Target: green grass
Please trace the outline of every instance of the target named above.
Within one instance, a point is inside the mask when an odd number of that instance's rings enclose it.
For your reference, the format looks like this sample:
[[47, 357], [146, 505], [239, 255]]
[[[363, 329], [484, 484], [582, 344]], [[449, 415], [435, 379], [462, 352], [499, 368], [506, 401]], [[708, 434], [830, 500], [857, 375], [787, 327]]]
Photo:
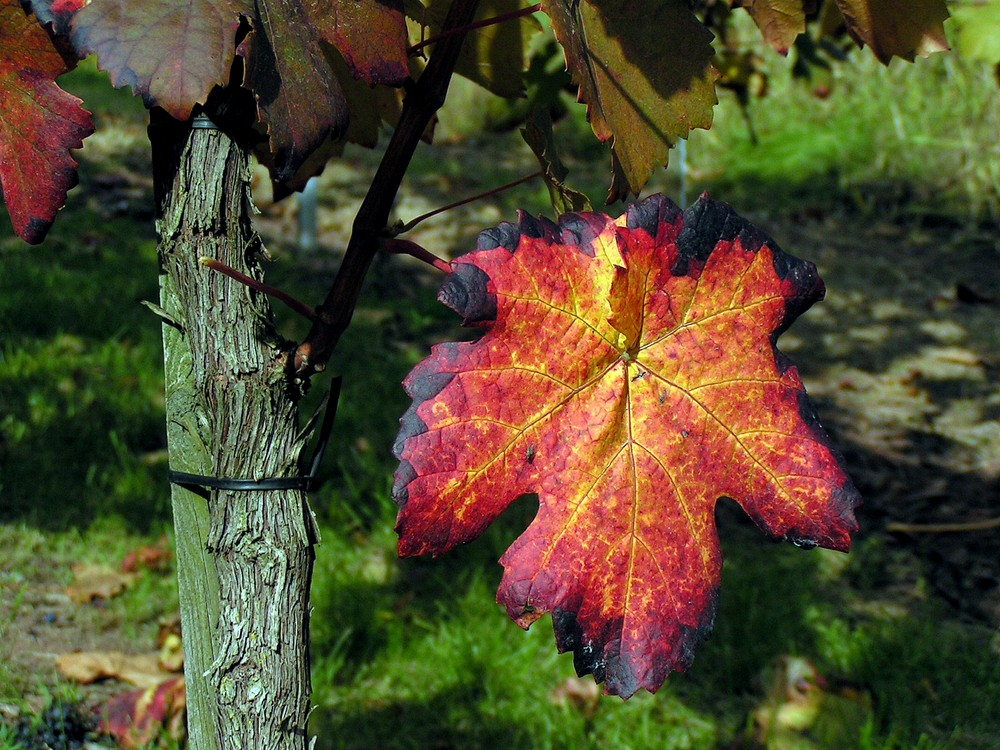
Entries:
[[808, 82], [792, 79], [787, 61], [762, 51], [771, 82], [768, 95], [752, 102], [749, 110], [760, 141], [755, 145], [731, 94], [723, 93], [712, 130], [692, 132], [688, 154], [694, 189], [708, 189], [736, 205], [765, 210], [844, 206], [871, 214], [896, 210], [997, 220], [1000, 215], [1000, 144], [990, 134], [1000, 130], [1000, 100], [991, 68], [953, 55], [937, 55], [908, 64], [895, 60], [887, 69], [866, 53], [852, 53], [850, 64], [834, 67], [830, 97], [817, 99]]
[[[711, 716], [686, 706], [667, 689], [659, 697], [641, 696], [626, 705], [616, 698], [591, 718], [575, 709], [554, 705], [548, 694], [573, 675], [570, 657], [555, 655], [550, 627], [543, 621], [525, 633], [508, 621], [493, 601], [499, 568], [484, 561], [495, 558], [495, 540], [486, 540], [458, 553], [462, 566], [414, 561], [390, 564], [387, 574], [381, 544], [352, 558], [351, 552], [330, 557], [341, 562], [324, 564], [317, 572], [317, 601], [324, 603], [316, 610], [317, 653], [327, 653], [316, 660], [316, 729], [326, 747], [502, 747], [513, 743], [528, 747], [704, 747], [714, 741], [718, 730]], [[336, 617], [344, 611], [357, 614], [341, 624]], [[331, 578], [336, 581], [332, 595], [323, 595]], [[351, 622], [364, 624], [364, 630], [352, 629]]]
[[[66, 211], [52, 241], [39, 248], [25, 248], [6, 231], [0, 245], [4, 273], [0, 277], [0, 401], [6, 406], [0, 417], [0, 484], [4, 497], [0, 519], [23, 519], [51, 528], [88, 523], [101, 515], [118, 512], [137, 525], [166, 513], [166, 494], [159, 480], [164, 468], [156, 463], [156, 452], [163, 447], [162, 359], [157, 321], [136, 300], [157, 298], [154, 246], [149, 228], [128, 219], [104, 220], [83, 207]], [[72, 246], [74, 242], [94, 242], [92, 250]]]
[[[407, 400], [398, 383], [433, 341], [457, 335], [453, 318], [433, 297], [433, 287], [398, 258], [380, 258], [333, 368], [346, 376], [342, 404], [323, 474], [328, 483], [311, 500], [323, 527], [313, 586], [314, 727], [322, 747], [449, 748], [708, 748], [730, 745], [764, 695], [760, 676], [782, 654], [806, 656], [829, 678], [853, 683], [872, 696], [872, 705], [853, 748], [996, 748], [1000, 671], [989, 631], [959, 623], [919, 584], [927, 600], [883, 601], [896, 569], [919, 570], [919, 563], [869, 537], [851, 557], [772, 545], [729, 510], [721, 512], [726, 566], [717, 624], [688, 674], [673, 676], [657, 695], [601, 699], [593, 713], [554, 703], [550, 694], [573, 674], [572, 657], [556, 654], [548, 618], [523, 633], [496, 606], [497, 559], [535, 513], [531, 500], [520, 501], [481, 539], [438, 560], [396, 559], [390, 447]], [[48, 575], [51, 585], [65, 585], [70, 560], [118, 563], [128, 550], [156, 539], [168, 523], [159, 322], [134, 300], [156, 298], [156, 264], [147, 185], [96, 179], [143, 174], [142, 124], [116, 113], [128, 97], [107, 91], [91, 66], [73, 78], [108, 131], [83, 154], [84, 178], [44, 246], [29, 249], [13, 237], [5, 216], [0, 222], [0, 536], [3, 611], [12, 615], [0, 621], [0, 696], [37, 695], [44, 687], [11, 670], [3, 646], [28, 581]], [[776, 73], [773, 94], [753, 107], [761, 144], [752, 147], [732, 102], [721, 107], [716, 130], [693, 137], [688, 156], [698, 184], [744, 208], [790, 211], [814, 202], [876, 212], [889, 197], [895, 210], [986, 216], [997, 210], [996, 91], [985, 76], [960, 62], [937, 60], [883, 70], [868, 61], [841, 73], [833, 98], [820, 102]], [[535, 168], [520, 156], [501, 161], [488, 154], [489, 169], [456, 162], [437, 172], [449, 150], [421, 150], [408, 195], [474, 192], [476, 185]], [[148, 576], [110, 605], [109, 623], [138, 645], [159, 616], [177, 607], [170, 579]], [[332, 268], [281, 259], [269, 278], [309, 302], [324, 296]], [[535, 187], [500, 198], [496, 215], [512, 220], [517, 204], [541, 211], [545, 190]], [[286, 336], [302, 337], [305, 325], [280, 312]], [[454, 249], [466, 248], [475, 228], [462, 226]], [[10, 732], [0, 726], [0, 748], [10, 748]], [[516, 138], [505, 138], [504, 151], [517, 152]]]
[[[322, 747], [500, 747], [513, 743], [536, 748], [595, 748], [714, 747], [729, 740], [761, 698], [761, 676], [778, 656], [789, 654], [810, 658], [828, 678], [858, 685], [874, 699], [865, 732], [846, 748], [989, 748], [997, 723], [992, 707], [1000, 697], [1000, 665], [982, 656], [989, 648], [989, 630], [952, 625], [938, 604], [926, 604], [904, 613], [872, 606], [869, 613], [850, 582], [857, 574], [839, 553], [803, 551], [767, 543], [753, 528], [727, 517], [722, 528], [726, 558], [721, 602], [715, 630], [699, 651], [690, 674], [673, 676], [656, 696], [640, 695], [625, 703], [615, 698], [602, 699], [594, 715], [554, 704], [549, 694], [573, 674], [571, 657], [555, 655], [550, 624], [545, 618], [525, 634], [510, 622], [493, 600], [500, 571], [493, 561], [531, 515], [531, 503], [525, 503], [481, 540], [438, 561], [394, 559], [388, 518], [370, 535], [357, 533], [345, 540], [331, 529], [319, 556], [314, 584], [315, 724]], [[869, 554], [866, 565], [884, 562]]]

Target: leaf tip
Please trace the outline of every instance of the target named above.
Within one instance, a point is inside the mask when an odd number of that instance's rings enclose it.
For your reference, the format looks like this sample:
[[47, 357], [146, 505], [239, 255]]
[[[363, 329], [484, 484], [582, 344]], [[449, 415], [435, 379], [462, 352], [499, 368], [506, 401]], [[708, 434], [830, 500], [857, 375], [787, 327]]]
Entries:
[[439, 300], [463, 317], [463, 325], [473, 327], [489, 327], [497, 318], [497, 304], [496, 295], [488, 290], [489, 276], [477, 266], [470, 263], [451, 263], [452, 270], [445, 279], [438, 295]]
[[673, 224], [682, 214], [681, 209], [671, 200], [662, 194], [654, 194], [639, 202], [629, 206], [626, 212], [626, 225], [629, 230], [643, 230], [652, 238], [656, 239], [659, 235], [661, 227], [665, 224]]
[[509, 222], [503, 222], [497, 226], [480, 232], [477, 239], [477, 250], [489, 250], [502, 247], [512, 253], [516, 250], [521, 236], [516, 225]]
[[31, 216], [23, 228], [18, 233], [25, 242], [34, 245], [40, 244], [46, 237], [53, 224], [54, 221], [35, 216]]
[[561, 216], [559, 224], [563, 243], [569, 245], [574, 245], [591, 257], [594, 257], [593, 243], [607, 227], [609, 221], [600, 213], [566, 213]]
[[550, 220], [544, 217], [535, 217], [523, 210], [518, 211], [519, 218], [517, 229], [521, 235], [533, 239], [542, 239], [552, 242], [558, 242], [561, 234], [557, 225]]
[[834, 490], [831, 496], [831, 507], [836, 517], [834, 525], [837, 534], [836, 545], [829, 547], [838, 551], [848, 552], [850, 548], [852, 535], [861, 529], [854, 511], [863, 504], [863, 498], [850, 479], [846, 478], [844, 484]]

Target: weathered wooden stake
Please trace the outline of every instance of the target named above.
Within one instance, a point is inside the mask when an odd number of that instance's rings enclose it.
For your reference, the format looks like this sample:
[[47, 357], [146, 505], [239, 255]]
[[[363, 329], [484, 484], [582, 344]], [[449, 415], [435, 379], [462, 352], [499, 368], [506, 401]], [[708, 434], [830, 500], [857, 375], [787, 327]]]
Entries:
[[[174, 323], [163, 325], [167, 403], [167, 427], [171, 470], [204, 476], [240, 479], [263, 479], [295, 476], [304, 439], [298, 428], [297, 408], [300, 392], [287, 364], [292, 346], [276, 335], [266, 297], [198, 263], [202, 255], [259, 279], [262, 246], [250, 223], [249, 152], [213, 126], [191, 128], [154, 111], [150, 128], [157, 193], [162, 308]], [[190, 746], [195, 750], [248, 749], [306, 749], [311, 690], [308, 647], [309, 587], [318, 533], [302, 490], [195, 491], [174, 485], [173, 500], [188, 699]]]

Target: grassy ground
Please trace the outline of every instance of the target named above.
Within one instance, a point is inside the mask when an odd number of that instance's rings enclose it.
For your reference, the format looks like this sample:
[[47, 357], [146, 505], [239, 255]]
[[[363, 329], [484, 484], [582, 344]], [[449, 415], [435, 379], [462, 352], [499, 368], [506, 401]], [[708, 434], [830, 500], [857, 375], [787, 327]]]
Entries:
[[[572, 658], [556, 654], [547, 620], [522, 633], [494, 603], [499, 556], [533, 516], [532, 502], [521, 500], [481, 539], [439, 560], [396, 559], [389, 448], [407, 400], [398, 383], [434, 341], [465, 334], [434, 298], [435, 278], [400, 258], [378, 258], [353, 326], [333, 366], [346, 377], [343, 404], [325, 468], [328, 483], [312, 500], [324, 530], [314, 580], [314, 726], [322, 747], [369, 748], [704, 748], [748, 746], [756, 712], [774, 691], [771, 674], [792, 657], [806, 659], [825, 679], [825, 690], [806, 690], [805, 703], [823, 696], [813, 736], [776, 739], [773, 747], [900, 748], [1000, 748], [1000, 654], [995, 533], [919, 535], [891, 532], [891, 522], [975, 519], [996, 512], [1000, 353], [995, 305], [963, 303], [954, 292], [959, 282], [994, 297], [1000, 288], [996, 231], [999, 108], [989, 75], [953, 60], [882, 69], [868, 63], [842, 76], [831, 99], [820, 102], [776, 76], [773, 95], [753, 107], [760, 144], [752, 147], [738, 111], [725, 101], [715, 128], [689, 144], [690, 194], [707, 187], [759, 221], [788, 251], [817, 260], [830, 288], [829, 299], [781, 340], [800, 365], [866, 499], [860, 535], [851, 556], [770, 544], [729, 504], [718, 513], [726, 561], [717, 626], [687, 674], [674, 676], [656, 696], [600, 698], [573, 676]], [[83, 69], [73, 82], [99, 110], [99, 132], [82, 152], [83, 180], [44, 246], [28, 249], [0, 225], [0, 611], [0, 704], [5, 722], [36, 712], [54, 696], [95, 700], [122, 686], [76, 687], [57, 677], [53, 656], [73, 648], [149, 650], [159, 623], [177, 604], [170, 573], [146, 572], [124, 594], [98, 605], [74, 605], [64, 597], [73, 561], [119, 564], [127, 552], [169, 533], [158, 323], [136, 300], [156, 298], [156, 269], [141, 109], [104, 89], [100, 77]], [[265, 204], [260, 226], [277, 258], [269, 279], [309, 302], [324, 296], [374, 157], [353, 150], [322, 177], [321, 251], [305, 256], [293, 250], [294, 213]], [[421, 150], [396, 211], [403, 219], [532, 170], [517, 137], [509, 133], [489, 148], [473, 140]], [[544, 211], [544, 189], [530, 187], [426, 221], [412, 238], [446, 256], [472, 247], [476, 230], [514, 216], [515, 206]], [[603, 175], [580, 163], [580, 183], [601, 196]], [[280, 311], [286, 336], [302, 336], [303, 324]], [[676, 196], [677, 164], [659, 184]], [[11, 730], [1, 729], [0, 747], [12, 747]]]

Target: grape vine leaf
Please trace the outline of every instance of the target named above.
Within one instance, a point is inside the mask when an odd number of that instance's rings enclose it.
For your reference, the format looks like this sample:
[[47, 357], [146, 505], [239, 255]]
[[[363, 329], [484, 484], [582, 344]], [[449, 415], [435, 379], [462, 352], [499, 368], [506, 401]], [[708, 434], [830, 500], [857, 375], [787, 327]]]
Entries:
[[856, 43], [869, 46], [878, 60], [887, 65], [894, 55], [912, 61], [917, 55], [925, 57], [932, 53], [949, 49], [943, 23], [949, 16], [945, 0], [837, 0], [837, 5], [845, 19], [849, 33]]
[[438, 344], [403, 383], [414, 403], [403, 417], [394, 452], [401, 461], [394, 482], [400, 555], [441, 554], [480, 535], [518, 496], [537, 492], [540, 507], [534, 520], [501, 558], [504, 572], [497, 599], [522, 628], [551, 611], [558, 650], [574, 652], [578, 674], [593, 673], [609, 693], [629, 697], [639, 689], [658, 690], [671, 670], [685, 670], [714, 619], [722, 558], [714, 523], [714, 506], [723, 495], [735, 499], [766, 533], [801, 545], [846, 550], [856, 525], [853, 510], [861, 501], [810, 405], [797, 370], [775, 345], [778, 335], [825, 292], [814, 265], [789, 256], [724, 204], [704, 196], [684, 213], [661, 195], [631, 206], [617, 221], [599, 213], [565, 214], [558, 225], [526, 216], [481, 234], [477, 250], [456, 259], [438, 297], [485, 334], [476, 342]]
[[44, 26], [49, 25], [56, 36], [68, 37], [71, 31], [71, 21], [76, 12], [86, 4], [88, 0], [21, 0], [22, 7], [30, 8], [40, 23]]
[[980, 60], [994, 65], [1000, 63], [1000, 0], [986, 0], [985, 2], [959, 5], [952, 8], [951, 13], [953, 20], [953, 38], [961, 54], [969, 59]]
[[272, 177], [279, 184], [302, 178], [301, 166], [329, 138], [335, 139], [346, 130], [349, 120], [348, 105], [342, 89], [324, 56], [319, 38], [300, 0], [254, 0], [253, 14], [250, 19], [253, 30], [241, 43], [236, 52], [246, 60], [245, 86], [253, 91], [257, 99], [259, 118], [267, 123], [273, 161]]
[[[403, 89], [386, 85], [371, 86], [363, 80], [355, 78], [347, 63], [337, 49], [331, 45], [323, 45], [323, 53], [344, 94], [350, 114], [348, 127], [343, 133], [332, 133], [302, 160], [296, 172], [274, 180], [272, 185], [274, 200], [280, 200], [294, 192], [302, 190], [310, 178], [320, 173], [329, 161], [342, 155], [347, 143], [353, 143], [367, 148], [375, 148], [384, 123], [394, 126], [400, 115], [404, 93]], [[266, 142], [256, 145], [254, 152], [259, 162], [268, 168], [274, 178], [277, 172], [274, 155]], [[410, 60], [411, 69], [419, 66], [418, 60]]]
[[608, 199], [609, 203], [640, 191], [656, 166], [667, 164], [669, 148], [693, 128], [710, 128], [715, 98], [712, 35], [690, 10], [687, 0], [543, 0], [542, 7], [551, 19], [553, 31], [565, 50], [568, 71], [579, 88], [579, 99], [587, 104], [587, 113], [595, 134], [603, 142], [611, 141], [615, 174]]
[[69, 150], [82, 147], [84, 139], [94, 131], [92, 119], [80, 100], [60, 88], [55, 79], [76, 64], [72, 56], [61, 53], [37, 20], [22, 9], [19, 0], [0, 0], [0, 185], [16, 233], [26, 242], [37, 244], [43, 240], [65, 200], [67, 192], [78, 182], [76, 163]]
[[[455, 72], [498, 96], [509, 98], [524, 96], [524, 81], [523, 77], [532, 37], [541, 30], [539, 23], [529, 15], [499, 23], [469, 30], [463, 43], [456, 66]], [[414, 35], [421, 40], [435, 36], [440, 32], [451, 4], [450, 0], [428, 0], [426, 6], [417, 0], [407, 0], [407, 12], [413, 23]], [[510, 14], [526, 7], [524, 0], [481, 0], [477, 6], [475, 22]]]
[[522, 138], [534, 153], [541, 167], [542, 177], [548, 189], [552, 206], [558, 215], [573, 211], [590, 211], [592, 207], [588, 198], [585, 194], [570, 187], [566, 182], [568, 170], [557, 153], [549, 109], [539, 108], [529, 111], [521, 132]]
[[[524, 96], [524, 73], [532, 38], [542, 30], [537, 20], [529, 15], [473, 30], [467, 34], [456, 67], [456, 72], [501, 97], [512, 98]], [[476, 16], [476, 20], [504, 15], [520, 10], [527, 4], [524, 0], [480, 0]]]
[[383, 84], [396, 86], [402, 84], [409, 74], [408, 55], [408, 36], [402, 0], [353, 0], [349, 2], [338, 0], [306, 0], [308, 14], [323, 39], [337, 48], [343, 56], [353, 76], [372, 85]]
[[[244, 85], [255, 93], [260, 120], [267, 123], [275, 177], [279, 182], [294, 179], [304, 162], [329, 136], [341, 134], [348, 124], [348, 109], [342, 89], [323, 57], [320, 36], [301, 0], [146, 0], [141, 8], [128, 0], [91, 0], [72, 17], [72, 42], [82, 54], [96, 53], [100, 65], [115, 86], [130, 86], [150, 106], [160, 106], [176, 119], [187, 120], [196, 104], [205, 103], [213, 87], [228, 84], [235, 55], [245, 58]], [[251, 29], [237, 48], [236, 41], [242, 18], [248, 22]]]
[[93, 0], [74, 14], [72, 21], [72, 41], [82, 55], [96, 53], [101, 69], [107, 72], [113, 85], [117, 87], [130, 86], [150, 106], [159, 106], [181, 121], [188, 119], [195, 104], [205, 102], [212, 87], [228, 82], [235, 51], [235, 36], [240, 23], [240, 13], [249, 13], [247, 0], [145, 0], [140, 10], [133, 0]]
[[733, 5], [744, 7], [753, 18], [766, 42], [782, 55], [786, 54], [798, 35], [805, 32], [806, 24], [806, 15], [803, 0], [737, 0]]

